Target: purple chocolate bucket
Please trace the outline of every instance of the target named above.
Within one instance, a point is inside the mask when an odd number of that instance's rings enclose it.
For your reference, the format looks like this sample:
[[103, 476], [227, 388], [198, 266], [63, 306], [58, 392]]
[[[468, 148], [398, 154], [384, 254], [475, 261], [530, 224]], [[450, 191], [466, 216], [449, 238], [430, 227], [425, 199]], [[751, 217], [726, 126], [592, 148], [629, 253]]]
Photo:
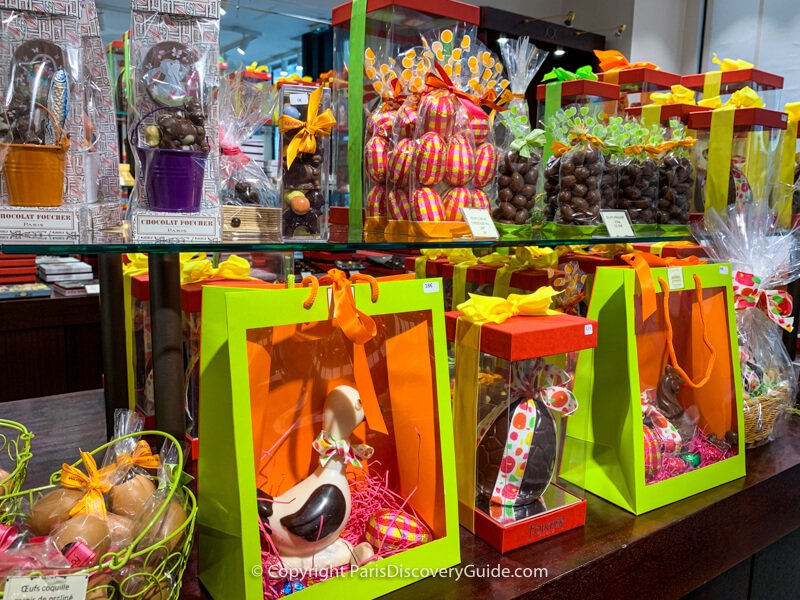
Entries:
[[138, 147], [138, 151], [144, 168], [145, 188], [150, 210], [169, 212], [199, 212], [201, 205], [206, 161], [208, 153], [198, 150], [179, 150]]

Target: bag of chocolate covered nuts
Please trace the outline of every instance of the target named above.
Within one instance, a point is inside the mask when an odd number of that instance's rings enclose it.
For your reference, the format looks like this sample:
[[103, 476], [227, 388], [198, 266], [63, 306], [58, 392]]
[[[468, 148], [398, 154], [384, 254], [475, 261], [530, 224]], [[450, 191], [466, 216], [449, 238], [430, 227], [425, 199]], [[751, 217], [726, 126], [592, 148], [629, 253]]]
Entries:
[[658, 160], [659, 180], [659, 193], [656, 208], [656, 214], [657, 222], [661, 225], [682, 225], [688, 223], [690, 208], [690, 202], [694, 195], [694, 189], [696, 178], [692, 148], [696, 142], [695, 138], [688, 135], [686, 127], [678, 120], [671, 120], [670, 125], [670, 139], [665, 144], [667, 150]]

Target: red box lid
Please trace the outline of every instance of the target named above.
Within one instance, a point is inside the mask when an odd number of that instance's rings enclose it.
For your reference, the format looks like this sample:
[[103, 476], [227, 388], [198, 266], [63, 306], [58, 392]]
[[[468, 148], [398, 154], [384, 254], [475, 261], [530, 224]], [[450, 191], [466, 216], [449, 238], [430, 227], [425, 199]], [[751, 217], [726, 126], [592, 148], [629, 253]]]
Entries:
[[[780, 75], [753, 68], [751, 69], [739, 69], [727, 71], [723, 71], [721, 77], [721, 84], [726, 85], [736, 83], [754, 83], [766, 89], [783, 89], [784, 82], [784, 78]], [[685, 87], [696, 90], [703, 90], [705, 78], [705, 72], [700, 74], [684, 75], [681, 79], [681, 84]]]
[[647, 67], [640, 67], [638, 68], [621, 70], [610, 73], [597, 73], [601, 81], [606, 81], [606, 78], [611, 78], [610, 83], [616, 83], [620, 85], [642, 84], [647, 83], [653, 84], [659, 86], [664, 89], [668, 89], [673, 85], [681, 84], [681, 75]]
[[337, 207], [329, 207], [329, 220], [330, 224], [343, 225], [349, 225], [349, 208], [336, 206]]
[[[668, 243], [661, 248], [660, 256], [666, 258], [670, 257], [681, 258], [685, 258], [691, 256], [696, 256], [700, 258], [707, 258], [707, 255], [703, 247], [697, 244], [687, 245], [674, 245]], [[638, 251], [651, 253], [652, 249], [653, 243], [634, 243], [633, 248]]]
[[[406, 8], [471, 24], [476, 26], [480, 25], [480, 7], [454, 0], [367, 0], [367, 13], [375, 11], [391, 6]], [[339, 26], [349, 21], [351, 16], [352, 2], [347, 2], [333, 8], [332, 15], [332, 26]]]
[[[549, 316], [521, 316], [513, 317], [501, 324], [487, 323], [482, 326], [480, 343], [482, 352], [510, 361], [515, 361], [561, 354], [595, 347], [597, 343], [597, 325], [596, 321], [572, 315], [561, 314]], [[445, 313], [448, 340], [455, 340], [456, 323], [460, 313], [455, 311]]]
[[[466, 273], [466, 282], [479, 285], [487, 283], [493, 280], [494, 273], [496, 269], [495, 267], [480, 264], [468, 266]], [[445, 262], [441, 264], [438, 275], [443, 278], [452, 280], [454, 277], [455, 265]]]
[[[703, 111], [710, 111], [710, 108], [688, 104], [666, 104], [661, 106], [661, 122], [666, 125], [671, 119], [678, 118], [686, 125], [689, 115], [694, 112]], [[625, 109], [627, 114], [636, 117], [640, 117], [642, 110], [641, 106], [630, 107]]]
[[[562, 98], [569, 98], [583, 95], [596, 96], [609, 100], [618, 100], [620, 95], [619, 85], [591, 80], [579, 79], [561, 83]], [[537, 86], [537, 101], [545, 101], [545, 96], [546, 84], [541, 84]]]
[[[734, 127], [739, 128], [743, 128], [759, 126], [775, 129], [786, 129], [788, 117], [786, 113], [762, 108], [735, 108]], [[691, 129], [710, 129], [713, 111], [692, 112], [688, 118], [688, 127]]]
[[142, 301], [150, 301], [149, 292], [149, 274], [141, 274], [133, 277], [131, 281], [131, 295], [135, 298]]

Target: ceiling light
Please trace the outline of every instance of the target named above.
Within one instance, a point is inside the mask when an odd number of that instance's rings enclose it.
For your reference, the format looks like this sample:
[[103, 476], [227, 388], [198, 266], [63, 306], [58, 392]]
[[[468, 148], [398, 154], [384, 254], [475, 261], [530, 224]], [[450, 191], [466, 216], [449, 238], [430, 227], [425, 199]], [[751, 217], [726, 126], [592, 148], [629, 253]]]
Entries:
[[245, 55], [247, 51], [240, 46], [236, 48], [236, 51], [241, 55]]
[[303, 66], [299, 65], [297, 65], [296, 68], [297, 71], [301, 71], [302, 73], [303, 69]]
[[285, 70], [281, 70], [280, 72], [280, 76], [283, 77], [284, 77], [288, 76], [288, 72]]
[[565, 54], [565, 50], [562, 46], [558, 46], [553, 52], [554, 56], [562, 56]]
[[226, 10], [224, 8], [220, 8], [220, 14], [221, 16], [225, 16], [226, 14]]

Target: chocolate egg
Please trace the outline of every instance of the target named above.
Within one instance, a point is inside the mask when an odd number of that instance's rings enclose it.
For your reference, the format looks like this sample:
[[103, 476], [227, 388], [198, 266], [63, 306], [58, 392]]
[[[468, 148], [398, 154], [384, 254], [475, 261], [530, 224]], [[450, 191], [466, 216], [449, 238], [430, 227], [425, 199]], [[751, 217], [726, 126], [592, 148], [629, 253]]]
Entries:
[[378, 183], [385, 183], [391, 144], [385, 137], [374, 136], [369, 139], [365, 145], [364, 149], [365, 171], [373, 182]]
[[108, 600], [113, 597], [114, 591], [113, 580], [109, 574], [101, 573], [90, 577], [87, 583], [87, 592], [85, 600]]
[[135, 520], [133, 527], [133, 537], [135, 538], [144, 533], [142, 538], [136, 547], [140, 550], [157, 545], [165, 545], [169, 551], [174, 550], [183, 539], [183, 535], [179, 534], [168, 540], [164, 540], [183, 526], [187, 519], [186, 513], [182, 506], [176, 500], [171, 500], [157, 522], [148, 527], [164, 501], [155, 494], [150, 499]]
[[460, 211], [461, 207], [471, 207], [472, 199], [472, 195], [469, 189], [462, 187], [456, 187], [450, 189], [445, 193], [443, 198], [446, 220], [451, 221], [463, 221], [463, 217]]
[[375, 549], [388, 550], [400, 550], [423, 544], [433, 540], [433, 535], [428, 527], [420, 519], [401, 510], [393, 509], [383, 509], [371, 515], [366, 525], [365, 534], [366, 539]]
[[459, 134], [452, 137], [448, 146], [445, 163], [445, 178], [447, 182], [456, 187], [464, 185], [472, 179], [475, 173], [475, 157], [471, 146], [467, 139], [462, 135]]
[[147, 501], [153, 494], [156, 488], [153, 482], [145, 475], [137, 474], [125, 481], [112, 487], [108, 494], [109, 506], [112, 512], [118, 515], [130, 517], [134, 517], [140, 512]]
[[400, 138], [412, 138], [415, 134], [418, 118], [418, 112], [416, 104], [405, 104], [397, 111], [394, 129], [395, 134]]
[[484, 143], [488, 135], [491, 130], [491, 126], [487, 115], [486, 117], [472, 117], [470, 120], [469, 125], [472, 135], [473, 142], [476, 146]]
[[428, 187], [421, 187], [414, 190], [411, 198], [414, 219], [418, 221], [440, 221], [444, 220], [444, 212], [441, 199], [438, 193], [435, 189]]
[[111, 549], [115, 551], [123, 548], [129, 545], [133, 538], [132, 536], [133, 520], [129, 518], [112, 513], [108, 513], [106, 521], [111, 539]]
[[5, 495], [11, 492], [13, 483], [9, 480], [10, 476], [10, 473], [0, 468], [0, 496]]
[[393, 124], [396, 117], [396, 110], [379, 110], [371, 115], [368, 120], [367, 127], [368, 134], [372, 136], [380, 136], [386, 138], [391, 138]]
[[368, 217], [374, 217], [385, 216], [386, 212], [386, 187], [382, 185], [375, 185], [368, 191], [366, 206], [366, 213]]
[[411, 216], [411, 210], [408, 190], [404, 188], [397, 187], [390, 189], [387, 195], [387, 211], [390, 219], [397, 220], [408, 220]]
[[28, 524], [32, 532], [38, 535], [48, 535], [58, 526], [67, 521], [71, 510], [84, 494], [80, 491], [63, 488], [58, 488], [36, 500], [28, 515]]
[[389, 181], [397, 185], [404, 187], [408, 185], [415, 144], [413, 140], [409, 139], [401, 139], [390, 154], [388, 162], [388, 167], [387, 176]]
[[419, 112], [423, 121], [423, 130], [436, 132], [444, 138], [449, 138], [452, 132], [455, 121], [457, 109], [457, 103], [453, 95], [446, 91], [436, 91], [427, 95], [420, 101]]
[[439, 183], [442, 179], [444, 175], [446, 146], [439, 134], [432, 132], [427, 132], [420, 139], [415, 151], [414, 162], [414, 171], [417, 182], [424, 186], [433, 186]]
[[472, 206], [475, 208], [479, 208], [489, 210], [491, 210], [491, 202], [488, 196], [484, 190], [476, 189], [472, 191]]
[[82, 514], [74, 517], [65, 522], [52, 533], [52, 537], [57, 548], [63, 553], [68, 550], [69, 545], [78, 542], [82, 542], [92, 550], [96, 556], [95, 565], [109, 549], [111, 542], [109, 528], [105, 520], [97, 516]]
[[163, 573], [159, 575], [151, 572], [150, 568], [138, 561], [129, 563], [114, 575], [122, 595], [126, 598], [138, 598], [142, 600], [167, 600], [171, 586], [169, 577]]
[[487, 186], [492, 180], [495, 175], [497, 167], [497, 152], [493, 144], [487, 143], [482, 143], [477, 150], [475, 160], [475, 166], [474, 185], [479, 188]]

